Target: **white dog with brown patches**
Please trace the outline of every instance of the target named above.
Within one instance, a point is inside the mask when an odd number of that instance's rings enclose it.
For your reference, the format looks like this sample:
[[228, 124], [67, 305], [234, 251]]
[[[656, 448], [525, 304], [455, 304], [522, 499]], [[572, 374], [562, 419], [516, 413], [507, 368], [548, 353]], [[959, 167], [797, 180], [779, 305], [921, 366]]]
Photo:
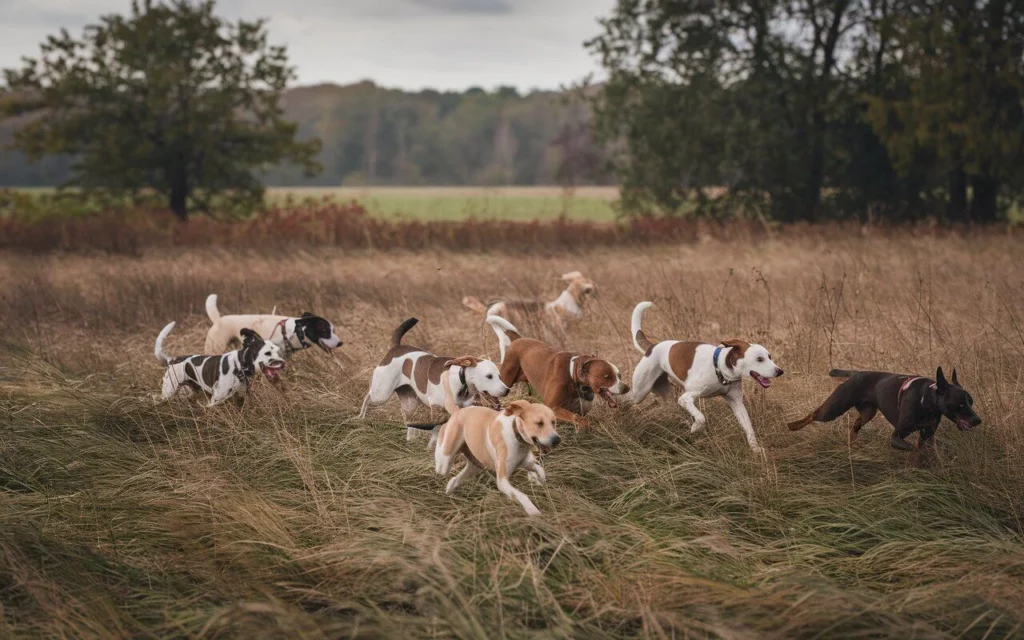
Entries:
[[501, 492], [520, 503], [529, 515], [540, 515], [539, 511], [529, 498], [511, 485], [509, 478], [519, 467], [526, 468], [531, 483], [542, 484], [546, 481], [546, 473], [531, 451], [535, 446], [542, 452], [548, 452], [562, 441], [555, 429], [555, 414], [548, 406], [517, 399], [500, 412], [484, 407], [473, 406], [456, 410], [440, 431], [435, 452], [435, 471], [440, 475], [447, 475], [455, 458], [462, 453], [468, 462], [461, 472], [450, 480], [446, 488], [446, 494], [451, 494], [461, 483], [485, 470], [495, 473], [497, 485]]
[[641, 327], [642, 313], [653, 304], [645, 301], [637, 304], [632, 314], [631, 331], [634, 346], [643, 354], [633, 373], [633, 403], [639, 403], [652, 391], [668, 401], [674, 394], [673, 385], [682, 387], [683, 391], [677, 402], [695, 419], [690, 432], [697, 432], [706, 425], [706, 418], [694, 403], [697, 398], [723, 396], [745, 433], [751, 450], [757, 453], [762, 452], [743, 401], [742, 379], [750, 376], [764, 388], [769, 388], [772, 378], [783, 375], [783, 370], [777, 366], [764, 346], [736, 340], [728, 340], [717, 345], [669, 340], [653, 342], [646, 337]]
[[544, 324], [565, 331], [571, 323], [581, 320], [583, 316], [583, 307], [588, 296], [598, 292], [595, 283], [584, 276], [578, 270], [561, 275], [562, 280], [568, 283], [566, 289], [553, 301], [506, 299], [491, 299], [485, 304], [477, 298], [469, 296], [463, 298], [463, 305], [486, 316], [502, 317], [518, 326], [532, 326], [538, 319]]

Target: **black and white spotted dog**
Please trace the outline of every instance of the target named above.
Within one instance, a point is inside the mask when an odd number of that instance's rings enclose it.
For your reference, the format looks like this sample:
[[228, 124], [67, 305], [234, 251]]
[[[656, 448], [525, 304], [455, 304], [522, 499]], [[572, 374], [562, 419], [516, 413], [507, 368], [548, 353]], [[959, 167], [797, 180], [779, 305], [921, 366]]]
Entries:
[[272, 382], [277, 382], [285, 365], [281, 349], [272, 342], [264, 341], [257, 332], [242, 328], [242, 348], [220, 355], [196, 355], [172, 357], [163, 351], [163, 343], [176, 324], [172, 321], [164, 327], [156, 339], [154, 355], [167, 366], [163, 381], [162, 396], [165, 400], [174, 396], [181, 387], [188, 387], [195, 391], [202, 391], [211, 397], [208, 407], [213, 407], [236, 395], [247, 391], [250, 379], [255, 375], [257, 368]]
[[221, 353], [240, 344], [243, 330], [247, 329], [257, 332], [282, 349], [284, 357], [288, 358], [295, 352], [315, 346], [327, 352], [340, 346], [342, 342], [335, 332], [332, 323], [322, 317], [304, 311], [298, 318], [273, 314], [255, 314], [221, 315], [217, 305], [217, 294], [210, 294], [206, 301], [206, 310], [212, 324], [208, 332], [204, 350], [210, 354]]

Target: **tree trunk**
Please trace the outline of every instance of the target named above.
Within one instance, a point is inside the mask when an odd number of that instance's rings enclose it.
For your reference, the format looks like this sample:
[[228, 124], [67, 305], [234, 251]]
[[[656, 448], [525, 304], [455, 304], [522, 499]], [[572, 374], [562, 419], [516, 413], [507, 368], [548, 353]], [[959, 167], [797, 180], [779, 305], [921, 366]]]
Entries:
[[183, 222], [187, 220], [188, 214], [187, 202], [189, 193], [187, 182], [184, 178], [176, 178], [171, 187], [169, 198], [169, 205], [171, 210], [179, 220]]
[[950, 187], [949, 201], [947, 209], [947, 216], [950, 221], [957, 222], [965, 222], [968, 220], [967, 213], [967, 179], [962, 166], [958, 166], [951, 172], [950, 179]]
[[972, 181], [972, 187], [973, 193], [970, 208], [970, 220], [975, 223], [982, 224], [990, 224], [996, 222], [998, 209], [997, 200], [999, 185], [997, 181], [988, 175], [983, 174], [975, 177]]

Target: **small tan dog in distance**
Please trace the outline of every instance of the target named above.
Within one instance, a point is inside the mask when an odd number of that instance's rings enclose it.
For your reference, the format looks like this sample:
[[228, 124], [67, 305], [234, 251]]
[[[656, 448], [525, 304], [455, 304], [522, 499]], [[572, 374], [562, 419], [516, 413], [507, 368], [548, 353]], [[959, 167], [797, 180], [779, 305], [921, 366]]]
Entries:
[[509, 477], [520, 467], [527, 469], [529, 480], [536, 485], [546, 482], [546, 473], [532, 453], [534, 445], [544, 454], [559, 444], [561, 440], [555, 429], [555, 414], [548, 406], [517, 399], [500, 412], [484, 407], [472, 406], [456, 410], [440, 431], [435, 452], [435, 471], [440, 475], [447, 475], [455, 458], [461, 453], [468, 459], [465, 468], [450, 480], [446, 488], [446, 494], [450, 494], [465, 480], [487, 470], [495, 473], [497, 485], [501, 492], [520, 503], [529, 515], [540, 515], [539, 511], [529, 498], [510, 484]]
[[561, 275], [562, 280], [568, 283], [566, 289], [553, 301], [509, 299], [491, 299], [485, 304], [477, 298], [469, 296], [463, 298], [463, 305], [485, 316], [497, 316], [502, 317], [517, 326], [540, 328], [546, 326], [560, 330], [564, 333], [572, 323], [581, 320], [583, 316], [583, 307], [588, 296], [597, 292], [596, 284], [577, 270]]

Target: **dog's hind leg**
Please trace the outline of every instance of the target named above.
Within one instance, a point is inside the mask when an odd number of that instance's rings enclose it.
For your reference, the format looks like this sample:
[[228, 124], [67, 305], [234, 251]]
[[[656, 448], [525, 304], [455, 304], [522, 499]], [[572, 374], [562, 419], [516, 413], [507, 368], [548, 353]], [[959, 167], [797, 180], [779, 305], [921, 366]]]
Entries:
[[361, 409], [358, 415], [358, 419], [365, 419], [369, 404], [370, 398], [370, 391], [368, 390], [364, 397], [361, 407]]
[[787, 427], [792, 431], [800, 430], [813, 422], [831, 422], [857, 405], [857, 397], [858, 391], [856, 379], [848, 379], [838, 386], [820, 406], [805, 417], [795, 421], [787, 423]]
[[849, 431], [849, 441], [852, 443], [857, 437], [861, 428], [873, 418], [877, 411], [877, 407], [872, 404], [862, 404], [857, 407], [859, 414]]
[[665, 378], [667, 383], [667, 375], [662, 371], [659, 363], [653, 358], [645, 357], [640, 360], [635, 369], [632, 378], [632, 390], [629, 397], [632, 404], [638, 404], [644, 400], [648, 394], [658, 386], [660, 380]]

